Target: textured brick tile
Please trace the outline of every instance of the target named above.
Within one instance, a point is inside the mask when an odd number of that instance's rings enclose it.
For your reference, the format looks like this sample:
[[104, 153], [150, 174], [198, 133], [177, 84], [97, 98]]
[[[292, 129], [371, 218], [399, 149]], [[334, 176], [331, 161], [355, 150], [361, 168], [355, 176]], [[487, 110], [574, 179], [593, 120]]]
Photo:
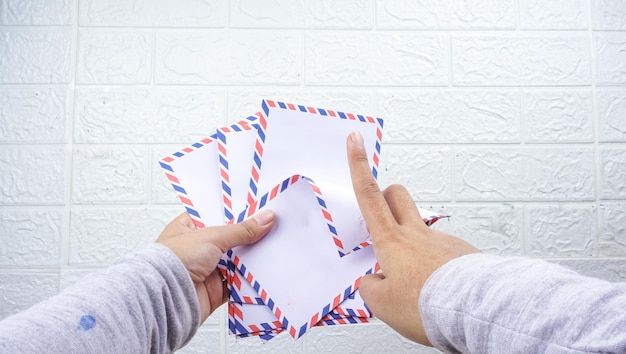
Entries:
[[520, 27], [523, 29], [581, 29], [583, 30], [587, 28], [588, 10], [588, 0], [520, 0]]
[[471, 91], [443, 91], [429, 90], [412, 91], [380, 91], [378, 97], [379, 115], [385, 118], [384, 142], [420, 143], [469, 142], [517, 142], [521, 140], [519, 106], [519, 93], [504, 90], [492, 91], [475, 90]]
[[522, 93], [522, 114], [525, 127], [525, 140], [531, 142], [544, 142], [548, 143], [576, 141], [589, 142], [593, 141], [593, 103], [591, 93], [587, 90], [571, 90], [557, 91], [529, 90]]
[[404, 185], [415, 201], [447, 201], [451, 200], [452, 187], [451, 182], [451, 152], [449, 148], [440, 148], [434, 149], [408, 145], [404, 146], [383, 146], [379, 171], [379, 183], [382, 188], [395, 183]]
[[286, 354], [295, 353], [304, 353], [304, 340], [295, 341], [285, 332], [283, 332], [269, 342], [263, 343], [257, 338], [250, 338], [238, 339], [231, 335], [226, 336], [226, 352], [235, 354], [260, 353], [258, 354], [282, 353]]
[[222, 125], [224, 120], [224, 92], [220, 91], [180, 88], [173, 89], [151, 88], [94, 89], [78, 88], [76, 95], [76, 121], [74, 131], [74, 141], [82, 143], [176, 143], [187, 144], [213, 133], [217, 127]]
[[599, 238], [599, 256], [626, 256], [626, 206], [619, 204], [604, 204], [600, 206], [598, 214], [599, 224], [598, 232]]
[[582, 85], [590, 83], [589, 45], [587, 36], [577, 35], [508, 36], [454, 37], [452, 41], [452, 66], [454, 83], [460, 85]]
[[302, 43], [300, 34], [287, 32], [242, 30], [242, 31], [180, 32], [165, 32], [157, 34], [156, 61], [156, 81], [161, 84], [257, 84], [261, 83], [282, 84], [299, 84], [301, 81]]
[[529, 232], [528, 247], [529, 255], [536, 257], [585, 256], [592, 256], [594, 251], [596, 228], [595, 212], [593, 207], [579, 207], [561, 206], [557, 207], [529, 206], [528, 211]]
[[82, 204], [122, 203], [120, 204], [143, 203], [147, 202], [146, 187], [148, 170], [146, 165], [149, 154], [144, 150], [137, 148], [95, 148], [81, 147], [74, 151], [72, 191], [72, 198], [75, 203]]
[[189, 141], [188, 143], [183, 145], [169, 148], [165, 147], [159, 148], [155, 148], [152, 152], [150, 162], [150, 166], [152, 174], [151, 183], [151, 190], [150, 195], [152, 203], [161, 204], [171, 204], [180, 205], [181, 212], [184, 210], [181, 203], [171, 185], [165, 176], [163, 168], [160, 167], [158, 161], [183, 147], [196, 141]]
[[448, 81], [448, 44], [445, 36], [436, 36], [386, 32], [387, 33], [316, 33], [306, 35], [306, 53], [305, 58], [306, 84], [344, 85], [445, 85]]
[[306, 353], [336, 353], [341, 352], [364, 353], [398, 353], [433, 354], [439, 352], [432, 348], [422, 346], [406, 339], [387, 326], [379, 322], [378, 323], [358, 325], [350, 325], [319, 327], [312, 328], [306, 335]]
[[150, 58], [153, 44], [152, 34], [145, 32], [118, 32], [83, 30], [79, 34], [77, 76], [77, 82], [81, 84], [137, 84], [150, 82], [151, 68]]
[[600, 197], [603, 199], [622, 199], [626, 198], [626, 149], [619, 149], [605, 148], [600, 153], [600, 164], [599, 168], [600, 176]]
[[594, 35], [594, 49], [596, 57], [596, 73], [595, 78], [597, 84], [626, 84], [626, 32], [600, 33], [595, 32]]
[[133, 27], [137, 26], [158, 27], [225, 27], [227, 20], [227, 2], [219, 0], [189, 0], [183, 1], [161, 0], [81, 0], [79, 23], [84, 26]]
[[[221, 324], [221, 318], [226, 318], [227, 314], [227, 304], [223, 304], [210, 315], [207, 319], [202, 325], [201, 329], [220, 329], [215, 327]], [[193, 346], [193, 348], [197, 348], [196, 350], [201, 347], [201, 343], [197, 343], [199, 344]], [[210, 333], [206, 335], [210, 337], [212, 336]], [[206, 348], [205, 350], [204, 352], [206, 352]], [[207, 347], [209, 346], [204, 346]]]
[[137, 208], [123, 209], [104, 208], [90, 209], [75, 209], [71, 212], [69, 264], [74, 265], [106, 265], [118, 258], [155, 240], [168, 222], [181, 213], [177, 210]]
[[239, 119], [244, 118], [260, 110], [262, 99], [271, 99], [277, 101], [302, 104], [303, 105], [330, 109], [358, 114], [376, 115], [376, 105], [375, 94], [372, 90], [354, 89], [316, 88], [304, 87], [302, 88], [265, 88], [243, 89], [230, 89], [228, 96], [228, 112], [227, 116], [228, 122], [234, 122]]
[[64, 218], [62, 210], [51, 209], [47, 210], [28, 208], [30, 209], [0, 210], [0, 265], [4, 266], [23, 267], [40, 266], [61, 265], [61, 242]]
[[68, 83], [70, 66], [70, 29], [26, 29], [22, 30], [4, 29], [0, 33], [0, 79], [0, 83]]
[[496, 0], [471, 0], [465, 1], [445, 0], [415, 1], [393, 0], [377, 0], [377, 27], [382, 28], [405, 28], [428, 29], [446, 29], [450, 28], [477, 29], [495, 28], [502, 29], [511, 29], [516, 27], [515, 10], [515, 2], [511, 0], [500, 1]]
[[284, 2], [278, 2], [271, 0], [236, 0], [231, 2], [230, 11], [230, 25], [234, 27], [290, 28], [372, 28], [372, 0], [365, 1], [353, 0], [334, 0], [322, 2], [301, 0]]
[[42, 148], [25, 148], [0, 148], [0, 204], [45, 205], [60, 205], [64, 203], [65, 168], [65, 151], [61, 148], [48, 147]]
[[622, 0], [590, 0], [592, 7], [592, 18], [593, 28], [597, 30], [626, 30], [626, 3]]
[[48, 0], [44, 1], [30, 0], [4, 0], [0, 2], [0, 24], [5, 25], [71, 25], [71, 20], [72, 8], [74, 0]]
[[595, 259], [573, 260], [559, 260], [555, 262], [574, 270], [586, 276], [602, 279], [613, 282], [626, 282], [626, 260], [622, 258], [623, 259]]
[[14, 274], [0, 274], [0, 320], [27, 309], [33, 305], [58, 293], [59, 285], [59, 278], [58, 274], [13, 273]]
[[216, 353], [220, 353], [220, 331], [217, 329], [206, 329], [200, 328], [188, 344], [180, 350], [175, 353], [182, 354], [193, 354]]
[[557, 148], [541, 149], [512, 149], [506, 148], [492, 149], [458, 148], [456, 153], [455, 170], [455, 194], [458, 200], [478, 200], [509, 201], [526, 200], [530, 201], [539, 200], [590, 200], [595, 198], [594, 183], [594, 157], [592, 149], [567, 149]]
[[431, 228], [460, 237], [467, 241], [484, 252], [503, 256], [516, 255], [523, 255], [522, 239], [523, 235], [523, 210], [520, 204], [502, 204], [504, 205], [464, 206], [454, 206], [442, 208], [432, 205], [422, 205], [422, 207], [452, 216], [448, 219], [443, 219], [434, 224]]
[[597, 93], [597, 99], [599, 122], [599, 139], [606, 142], [611, 141], [622, 142], [626, 141], [626, 110], [626, 89], [621, 89], [619, 90], [599, 90]]
[[0, 87], [0, 142], [22, 142], [26, 143], [55, 142], [64, 142], [65, 135], [67, 88], [57, 87], [27, 88]]

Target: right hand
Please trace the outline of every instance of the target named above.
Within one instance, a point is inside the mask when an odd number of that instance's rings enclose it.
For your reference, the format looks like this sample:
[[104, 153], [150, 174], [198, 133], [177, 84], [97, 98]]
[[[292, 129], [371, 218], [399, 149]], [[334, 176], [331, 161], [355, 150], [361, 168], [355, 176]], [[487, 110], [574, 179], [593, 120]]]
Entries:
[[381, 192], [371, 172], [361, 134], [353, 131], [348, 138], [347, 145], [348, 157], [354, 191], [360, 208], [371, 236], [375, 254], [381, 268], [381, 273], [364, 276], [360, 283], [360, 294], [374, 315], [405, 337], [425, 345], [431, 345], [426, 335], [418, 306], [418, 301], [422, 287], [431, 274], [448, 261], [467, 254], [480, 252], [476, 248], [459, 238], [430, 229], [423, 221], [413, 200], [405, 188], [399, 185], [392, 185]]

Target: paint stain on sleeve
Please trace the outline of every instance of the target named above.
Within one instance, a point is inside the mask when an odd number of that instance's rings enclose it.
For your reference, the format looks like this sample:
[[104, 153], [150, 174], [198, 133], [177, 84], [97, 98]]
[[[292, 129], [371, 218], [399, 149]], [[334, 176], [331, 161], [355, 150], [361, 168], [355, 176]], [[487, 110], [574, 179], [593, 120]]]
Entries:
[[77, 329], [82, 331], [86, 331], [90, 330], [95, 327], [97, 323], [95, 318], [93, 316], [89, 315], [83, 315], [80, 319], [79, 324]]

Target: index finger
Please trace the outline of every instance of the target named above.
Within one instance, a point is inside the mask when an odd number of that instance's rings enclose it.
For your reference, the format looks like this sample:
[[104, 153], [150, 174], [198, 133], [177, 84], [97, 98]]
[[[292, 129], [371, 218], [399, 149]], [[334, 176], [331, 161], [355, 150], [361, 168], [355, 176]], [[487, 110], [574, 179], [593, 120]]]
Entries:
[[353, 187], [361, 213], [362, 213], [374, 242], [378, 243], [388, 233], [390, 228], [395, 227], [396, 223], [392, 213], [387, 203], [374, 178], [368, 162], [367, 154], [364, 145], [362, 136], [360, 132], [356, 131], [350, 134], [347, 140], [347, 149], [348, 159]]

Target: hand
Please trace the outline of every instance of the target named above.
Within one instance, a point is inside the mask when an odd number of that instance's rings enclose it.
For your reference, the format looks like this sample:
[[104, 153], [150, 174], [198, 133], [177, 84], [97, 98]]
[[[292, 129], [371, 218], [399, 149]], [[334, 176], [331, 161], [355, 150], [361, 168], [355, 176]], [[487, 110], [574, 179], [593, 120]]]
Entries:
[[394, 184], [381, 192], [371, 172], [361, 134], [354, 131], [348, 138], [347, 145], [348, 156], [353, 186], [359, 206], [371, 236], [375, 254], [381, 268], [382, 273], [365, 276], [360, 283], [360, 294], [375, 316], [379, 318], [402, 335], [421, 344], [431, 345], [426, 335], [418, 307], [418, 301], [421, 290], [428, 277], [443, 264], [457, 257], [479, 251], [468, 243], [456, 237], [433, 230], [425, 225], [411, 197], [404, 187]]
[[188, 271], [195, 286], [201, 310], [201, 323], [203, 323], [210, 314], [227, 300], [227, 294], [226, 283], [222, 281], [222, 276], [217, 267], [218, 262], [224, 253], [233, 247], [256, 242], [270, 230], [274, 222], [275, 217], [272, 211], [266, 210], [238, 224], [196, 229], [189, 215], [185, 212], [169, 223], [156, 241], [170, 248], [181, 260]]

